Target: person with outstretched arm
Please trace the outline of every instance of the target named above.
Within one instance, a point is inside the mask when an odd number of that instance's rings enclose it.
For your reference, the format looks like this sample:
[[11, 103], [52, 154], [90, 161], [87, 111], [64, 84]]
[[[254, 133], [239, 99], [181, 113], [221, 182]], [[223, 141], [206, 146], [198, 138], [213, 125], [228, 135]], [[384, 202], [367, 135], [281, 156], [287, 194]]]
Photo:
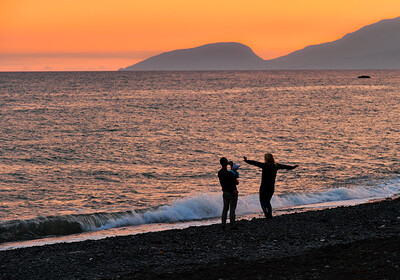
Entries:
[[262, 168], [262, 176], [261, 183], [259, 191], [259, 196], [261, 207], [264, 213], [266, 219], [272, 219], [272, 207], [270, 202], [275, 190], [275, 183], [277, 171], [281, 169], [286, 169], [290, 170], [299, 166], [297, 165], [292, 166], [276, 163], [274, 158], [272, 154], [268, 153], [265, 156], [265, 161], [264, 163], [252, 160], [248, 160], [246, 156], [243, 157], [245, 162], [252, 165]]
[[224, 229], [226, 226], [227, 215], [228, 209], [230, 212], [230, 224], [232, 228], [236, 228], [235, 223], [235, 212], [237, 204], [238, 198], [238, 192], [236, 186], [236, 179], [234, 174], [227, 169], [228, 163], [227, 158], [223, 157], [220, 160], [221, 168], [218, 173], [219, 180], [223, 193], [223, 202], [222, 221], [222, 225]]

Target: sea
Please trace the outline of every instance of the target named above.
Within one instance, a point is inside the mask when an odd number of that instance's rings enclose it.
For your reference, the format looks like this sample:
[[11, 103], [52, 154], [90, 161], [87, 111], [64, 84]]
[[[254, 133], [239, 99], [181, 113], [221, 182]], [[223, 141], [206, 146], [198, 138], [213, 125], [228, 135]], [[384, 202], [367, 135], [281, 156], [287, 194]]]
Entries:
[[[400, 71], [349, 70], [345, 71], [266, 71], [138, 72], [0, 72], [0, 250], [64, 242], [69, 242], [219, 223], [222, 209], [222, 195], [217, 175], [220, 157], [224, 156], [240, 165], [239, 196], [237, 219], [249, 219], [262, 217], [258, 194], [262, 170], [243, 162], [243, 156], [262, 162], [266, 153], [272, 153], [278, 163], [300, 166], [296, 169], [278, 171], [275, 194], [272, 200], [274, 215], [361, 203], [398, 196], [400, 192]], [[359, 75], [370, 75], [362, 80]]]

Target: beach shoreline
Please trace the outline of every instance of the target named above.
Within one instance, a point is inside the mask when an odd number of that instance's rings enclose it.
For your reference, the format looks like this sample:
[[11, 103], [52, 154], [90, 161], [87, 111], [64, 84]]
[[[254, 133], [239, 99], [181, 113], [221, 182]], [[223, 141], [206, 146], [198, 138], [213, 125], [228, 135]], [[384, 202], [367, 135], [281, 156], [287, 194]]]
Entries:
[[238, 221], [238, 230], [230, 229], [223, 230], [220, 224], [179, 229], [71, 243], [65, 243], [4, 251], [0, 251], [0, 279], [189, 279], [320, 279], [336, 279], [342, 275], [347, 279], [399, 279], [400, 271], [400, 197], [381, 201], [352, 206], [289, 214], [275, 217], [271, 220], [257, 219]]

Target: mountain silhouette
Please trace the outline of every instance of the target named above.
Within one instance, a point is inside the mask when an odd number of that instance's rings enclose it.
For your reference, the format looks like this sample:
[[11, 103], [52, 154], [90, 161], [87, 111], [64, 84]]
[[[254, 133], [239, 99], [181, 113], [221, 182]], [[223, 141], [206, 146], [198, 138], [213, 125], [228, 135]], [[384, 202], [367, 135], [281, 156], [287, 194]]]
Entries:
[[189, 49], [177, 50], [157, 55], [131, 66], [120, 70], [133, 71], [178, 70], [279, 70], [338, 69], [400, 69], [400, 17], [392, 19], [383, 20], [371, 25], [366, 26], [335, 41], [316, 45], [312, 45], [276, 59], [264, 60], [258, 56], [248, 47], [239, 43], [215, 43]]
[[166, 70], [258, 70], [263, 68], [264, 60], [255, 54], [249, 47], [239, 43], [229, 42], [231, 43], [219, 43], [209, 44], [193, 48], [177, 50], [160, 54], [152, 57], [127, 68], [119, 70], [133, 71]]
[[366, 26], [352, 33], [347, 34], [342, 38], [332, 42], [309, 46], [303, 49], [275, 59], [265, 61], [265, 69], [400, 69], [400, 17], [393, 19], [380, 21], [377, 23]]

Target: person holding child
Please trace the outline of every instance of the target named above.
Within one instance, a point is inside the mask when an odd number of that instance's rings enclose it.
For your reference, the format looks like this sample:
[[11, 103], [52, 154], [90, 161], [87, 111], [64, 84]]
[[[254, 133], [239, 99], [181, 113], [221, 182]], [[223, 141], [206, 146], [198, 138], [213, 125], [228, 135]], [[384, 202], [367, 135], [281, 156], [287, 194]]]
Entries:
[[219, 181], [222, 189], [223, 195], [223, 202], [222, 221], [222, 225], [224, 229], [226, 226], [227, 214], [230, 210], [230, 224], [232, 228], [236, 228], [235, 225], [235, 212], [237, 204], [238, 198], [238, 193], [236, 185], [237, 180], [232, 172], [228, 171], [227, 166], [228, 166], [228, 162], [227, 158], [223, 157], [220, 160], [221, 168], [218, 173]]

